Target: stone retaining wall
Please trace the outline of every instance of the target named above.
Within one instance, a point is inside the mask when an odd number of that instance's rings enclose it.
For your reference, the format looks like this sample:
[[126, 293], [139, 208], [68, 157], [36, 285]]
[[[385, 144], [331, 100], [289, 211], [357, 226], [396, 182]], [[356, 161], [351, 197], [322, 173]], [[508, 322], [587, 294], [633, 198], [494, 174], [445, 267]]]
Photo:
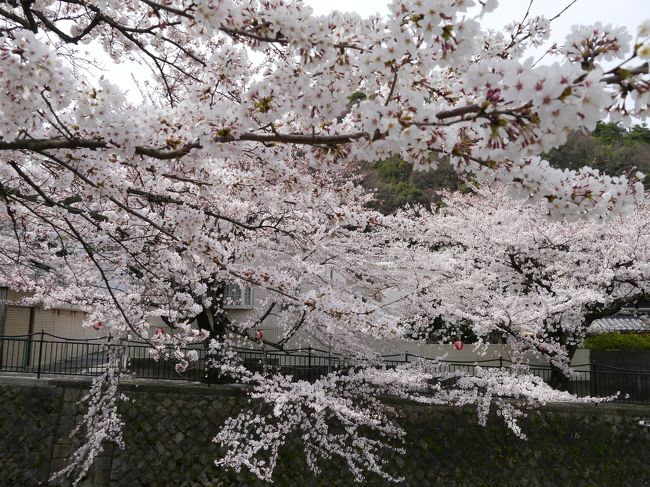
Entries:
[[[639, 425], [639, 420], [650, 419], [650, 406], [616, 405], [587, 406], [555, 404], [530, 413], [521, 423], [529, 438], [524, 442], [511, 434], [498, 418], [491, 418], [486, 427], [478, 426], [474, 410], [398, 404], [399, 422], [408, 431], [407, 454], [391, 458], [392, 471], [406, 476], [403, 486], [572, 486], [650, 486], [650, 428]], [[109, 445], [81, 486], [267, 486], [245, 472], [239, 474], [219, 469], [212, 462], [220, 453], [211, 441], [224, 419], [247, 405], [244, 391], [240, 387], [142, 383], [123, 386], [131, 400], [122, 406], [127, 448], [124, 452]], [[81, 412], [76, 404], [89, 383], [81, 381], [41, 380], [2, 378], [0, 382], [0, 486], [30, 486], [45, 485], [50, 474], [63, 466], [74, 445], [68, 436]], [[349, 486], [354, 484], [340, 458], [324, 464], [323, 474], [315, 478], [306, 470], [300, 443], [295, 441], [285, 449], [274, 478], [276, 486]], [[389, 485], [385, 481], [372, 477], [366, 485], [377, 486]]]

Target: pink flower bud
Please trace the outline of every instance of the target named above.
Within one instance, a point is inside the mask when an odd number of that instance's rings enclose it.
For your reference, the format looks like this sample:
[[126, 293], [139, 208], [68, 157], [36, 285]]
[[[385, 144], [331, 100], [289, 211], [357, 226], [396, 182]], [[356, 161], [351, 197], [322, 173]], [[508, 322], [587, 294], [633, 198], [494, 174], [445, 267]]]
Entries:
[[99, 321], [95, 323], [94, 323], [92, 327], [96, 330], [100, 330], [102, 329], [104, 325], [103, 322]]
[[165, 330], [163, 328], [159, 327], [155, 329], [155, 335], [158, 336], [163, 335], [165, 334]]
[[462, 341], [458, 340], [454, 342], [454, 348], [459, 351], [463, 349], [464, 345], [464, 344]]
[[497, 103], [497, 102], [501, 101], [501, 90], [498, 88], [489, 88], [487, 92], [487, 97], [486, 95], [487, 100], [493, 103]]
[[261, 341], [264, 337], [264, 332], [261, 330], [256, 330], [255, 333], [255, 339]]

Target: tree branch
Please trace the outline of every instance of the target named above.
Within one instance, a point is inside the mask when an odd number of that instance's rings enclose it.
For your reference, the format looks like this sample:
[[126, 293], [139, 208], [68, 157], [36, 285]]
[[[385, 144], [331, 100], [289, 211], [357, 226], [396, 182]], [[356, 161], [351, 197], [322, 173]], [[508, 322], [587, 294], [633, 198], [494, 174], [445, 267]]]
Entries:
[[[344, 144], [363, 138], [370, 138], [369, 134], [361, 132], [350, 134], [328, 135], [281, 134], [283, 133], [268, 134], [244, 133], [237, 137], [219, 137], [212, 140], [217, 143], [255, 142], [268, 143], [283, 143], [299, 145], [319, 145], [330, 146]], [[94, 150], [114, 148], [110, 143], [103, 139], [89, 139], [56, 137], [41, 139], [19, 139], [9, 142], [0, 141], [0, 151], [13, 150], [23, 150], [37, 152], [49, 150], [74, 149], [89, 149]], [[171, 149], [140, 146], [135, 146], [135, 154], [142, 155], [162, 160], [179, 158], [184, 156], [194, 149], [200, 149], [204, 147], [198, 142], [185, 144], [181, 149]]]

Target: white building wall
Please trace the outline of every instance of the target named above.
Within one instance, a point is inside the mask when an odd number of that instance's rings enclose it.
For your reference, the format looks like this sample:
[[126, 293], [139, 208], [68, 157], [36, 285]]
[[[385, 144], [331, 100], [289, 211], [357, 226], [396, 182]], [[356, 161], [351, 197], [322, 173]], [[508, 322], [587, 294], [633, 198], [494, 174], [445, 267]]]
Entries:
[[[85, 313], [75, 306], [63, 306], [57, 309], [44, 309], [37, 307], [22, 306], [20, 301], [29, 294], [9, 290], [7, 294], [7, 302], [3, 336], [17, 338], [4, 338], [2, 345], [2, 360], [4, 364], [17, 366], [21, 364], [25, 366], [32, 366], [40, 360], [38, 341], [42, 331], [45, 342], [62, 341], [61, 338], [66, 339], [82, 340], [99, 337], [100, 333], [91, 328], [83, 327], [82, 323], [85, 318]], [[83, 353], [83, 347], [72, 344], [65, 345], [49, 343], [43, 346], [43, 359], [53, 363]], [[30, 314], [33, 308], [34, 313], [32, 327], [30, 330]]]

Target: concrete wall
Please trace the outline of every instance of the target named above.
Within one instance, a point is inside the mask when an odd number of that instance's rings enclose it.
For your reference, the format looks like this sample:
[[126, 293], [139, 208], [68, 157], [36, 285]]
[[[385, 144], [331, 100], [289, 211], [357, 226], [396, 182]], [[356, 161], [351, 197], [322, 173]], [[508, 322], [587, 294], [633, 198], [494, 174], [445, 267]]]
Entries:
[[[650, 406], [614, 405], [589, 406], [554, 404], [530, 413], [522, 421], [522, 428], [529, 438], [525, 441], [514, 437], [495, 416], [491, 418], [485, 428], [477, 424], [474, 410], [467, 408], [423, 407], [400, 403], [396, 406], [397, 420], [408, 432], [405, 455], [391, 455], [387, 460], [392, 471], [406, 476], [402, 486], [488, 487], [565, 486], [641, 487], [650, 485], [650, 428], [639, 425], [639, 421], [650, 419]], [[249, 404], [240, 386], [200, 386], [141, 382], [123, 386], [123, 390], [132, 400], [120, 405], [125, 423], [126, 451], [121, 451], [109, 445], [81, 486], [210, 486], [217, 487], [266, 486], [246, 472], [237, 473], [216, 468], [213, 462], [221, 453], [211, 440], [225, 419]], [[30, 486], [45, 485], [50, 474], [64, 465], [77, 440], [67, 438], [81, 412], [77, 403], [88, 384], [83, 382], [0, 378], [0, 401], [3, 405], [0, 422], [0, 486]], [[300, 438], [291, 438], [283, 452], [274, 477], [275, 485], [280, 487], [355, 486], [339, 457], [322, 464], [323, 473], [315, 478], [306, 470]], [[387, 486], [386, 482], [372, 476], [366, 486]]]
[[[54, 309], [45, 309], [38, 307], [30, 307], [22, 305], [22, 299], [29, 296], [27, 294], [9, 290], [7, 294], [7, 304], [2, 335], [12, 336], [43, 332], [67, 338], [75, 338], [82, 339], [98, 337], [99, 333], [92, 329], [82, 327], [81, 325], [86, 315], [80, 308], [70, 305], [61, 306]], [[30, 329], [30, 312], [33, 308], [34, 312], [33, 321]]]
[[[97, 337], [101, 334], [91, 328], [80, 326], [87, 315], [80, 309], [74, 306], [63, 306], [53, 309], [23, 306], [21, 300], [29, 295], [9, 290], [6, 296], [7, 301], [4, 306], [1, 336], [10, 337], [0, 340], [0, 361], [5, 367], [16, 368], [34, 366], [39, 359], [37, 343], [30, 339], [29, 335], [44, 333], [43, 338], [47, 341], [56, 341], [59, 337], [69, 339], [84, 340]], [[57, 361], [69, 359], [83, 352], [83, 348], [72, 346], [62, 346], [50, 347], [47, 354], [48, 360]]]

